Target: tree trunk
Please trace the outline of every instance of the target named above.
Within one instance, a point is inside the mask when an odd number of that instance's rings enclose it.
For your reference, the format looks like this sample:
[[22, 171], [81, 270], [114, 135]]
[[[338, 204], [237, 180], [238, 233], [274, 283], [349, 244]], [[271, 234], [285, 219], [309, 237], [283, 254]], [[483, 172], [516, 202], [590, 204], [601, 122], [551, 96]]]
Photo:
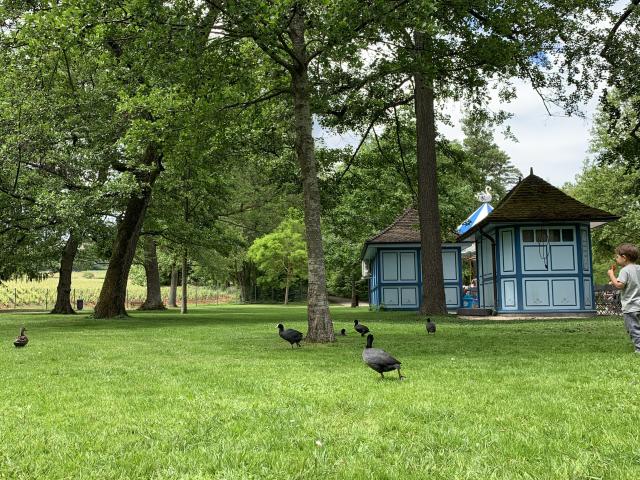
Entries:
[[187, 290], [188, 270], [187, 253], [186, 248], [182, 260], [182, 288], [181, 311], [182, 315], [187, 313], [187, 295], [188, 291]]
[[359, 306], [359, 300], [357, 292], [356, 283], [356, 282], [353, 278], [351, 281], [351, 308], [355, 308]]
[[78, 250], [79, 244], [78, 238], [72, 233], [70, 233], [61, 257], [61, 264], [59, 272], [59, 279], [57, 289], [57, 296], [55, 305], [53, 309], [50, 313], [55, 314], [75, 314], [71, 302], [71, 279], [74, 260]]
[[150, 144], [145, 151], [142, 162], [145, 168], [136, 173], [136, 178], [141, 188], [139, 192], [133, 193], [128, 202], [122, 220], [118, 223], [116, 236], [111, 257], [99, 298], [94, 311], [94, 318], [110, 318], [127, 315], [125, 306], [127, 282], [130, 269], [147, 208], [151, 197], [153, 184], [162, 170], [161, 162], [162, 156], [156, 145]]
[[305, 29], [303, 12], [296, 6], [289, 29], [289, 35], [292, 41], [293, 49], [296, 59], [296, 68], [291, 70], [292, 82], [292, 89], [294, 97], [295, 143], [297, 157], [300, 165], [303, 185], [305, 228], [308, 258], [308, 329], [306, 340], [313, 342], [328, 342], [335, 341], [333, 326], [329, 313], [323, 247], [320, 223], [321, 215], [321, 205], [312, 132], [312, 119], [310, 105], [310, 90], [308, 78], [308, 58], [305, 45]]
[[255, 284], [255, 271], [254, 264], [244, 260], [240, 268], [236, 264], [236, 280], [237, 284], [240, 288], [240, 298], [242, 303], [252, 303], [252, 298], [254, 289], [253, 288]]
[[146, 277], [146, 301], [140, 306], [139, 310], [164, 310], [166, 308], [162, 300], [160, 284], [160, 277], [157, 256], [156, 243], [152, 236], [146, 234], [143, 239], [144, 255], [144, 266]]
[[288, 301], [290, 282], [289, 278], [287, 275], [285, 289], [284, 301], [284, 305], [288, 305]]
[[177, 295], [178, 273], [176, 266], [174, 261], [171, 268], [171, 280], [169, 292], [168, 302], [169, 306], [173, 307], [177, 307], [176, 299]]
[[[444, 287], [441, 247], [441, 233], [438, 200], [435, 140], [436, 136], [434, 110], [434, 93], [431, 79], [426, 81], [422, 73], [418, 71], [414, 74], [415, 88], [415, 105], [417, 140], [418, 196], [418, 210], [420, 222], [422, 282], [422, 300], [420, 308], [420, 314], [447, 314]], [[424, 35], [416, 31], [415, 36], [416, 49], [418, 57], [424, 57]]]

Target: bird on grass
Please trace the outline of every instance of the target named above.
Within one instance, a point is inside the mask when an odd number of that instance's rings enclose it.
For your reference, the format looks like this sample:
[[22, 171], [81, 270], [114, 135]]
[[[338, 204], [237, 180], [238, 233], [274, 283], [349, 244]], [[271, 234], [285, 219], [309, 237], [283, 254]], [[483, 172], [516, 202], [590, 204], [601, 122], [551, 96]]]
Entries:
[[388, 372], [394, 370], [398, 370], [399, 380], [406, 378], [401, 375], [400, 369], [401, 367], [401, 362], [396, 359], [382, 349], [374, 348], [372, 347], [374, 338], [372, 334], [367, 335], [367, 343], [362, 354], [363, 361], [371, 368], [381, 374], [382, 379], [384, 379], [383, 372]]
[[430, 318], [427, 318], [426, 329], [428, 334], [432, 334], [431, 333], [435, 334], [436, 332], [436, 324], [433, 322], [432, 322]]
[[342, 336], [346, 336], [346, 331], [344, 328], [340, 330], [340, 335]]
[[22, 347], [26, 346], [29, 340], [25, 333], [27, 331], [25, 327], [22, 327], [20, 331], [20, 335], [16, 338], [14, 342], [13, 342], [15, 347]]
[[277, 327], [278, 328], [280, 337], [289, 342], [292, 348], [295, 343], [299, 347], [301, 346], [299, 342], [303, 340], [303, 334], [295, 329], [284, 329], [284, 326], [282, 324], [278, 324]]
[[354, 320], [354, 326], [355, 330], [363, 336], [368, 333], [369, 333], [369, 329], [366, 325], [360, 324], [359, 324], [358, 320]]

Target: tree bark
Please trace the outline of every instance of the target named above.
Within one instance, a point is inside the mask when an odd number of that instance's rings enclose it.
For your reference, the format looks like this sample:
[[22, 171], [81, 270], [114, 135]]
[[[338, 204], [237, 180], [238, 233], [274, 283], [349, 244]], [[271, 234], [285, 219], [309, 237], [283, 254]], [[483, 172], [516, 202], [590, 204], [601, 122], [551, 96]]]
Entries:
[[290, 281], [288, 274], [287, 275], [285, 288], [284, 301], [284, 305], [288, 305], [288, 297], [289, 293]]
[[255, 283], [254, 278], [254, 267], [252, 262], [243, 261], [239, 269], [236, 263], [236, 279], [237, 283], [240, 288], [240, 298], [242, 303], [252, 303], [252, 295], [253, 287]]
[[356, 286], [356, 282], [353, 278], [351, 281], [351, 308], [355, 308], [359, 306], [359, 300]]
[[186, 314], [188, 309], [187, 304], [187, 295], [188, 265], [187, 253], [186, 248], [182, 260], [182, 288], [181, 309], [181, 313]]
[[145, 235], [143, 240], [144, 256], [144, 266], [146, 278], [146, 298], [144, 303], [140, 306], [139, 310], [164, 310], [166, 308], [162, 300], [160, 284], [160, 276], [157, 257], [156, 243], [153, 237], [149, 235]]
[[308, 329], [306, 340], [313, 342], [328, 342], [335, 341], [333, 326], [330, 316], [326, 286], [326, 278], [321, 230], [321, 205], [312, 132], [312, 120], [310, 104], [310, 89], [308, 77], [308, 64], [309, 60], [306, 49], [304, 16], [301, 7], [296, 6], [289, 29], [289, 35], [292, 41], [295, 66], [290, 72], [292, 79], [292, 88], [294, 99], [295, 143], [296, 152], [301, 171], [303, 187], [305, 228], [308, 258]]
[[127, 282], [130, 269], [132, 263], [141, 229], [152, 192], [152, 188], [155, 181], [162, 169], [161, 163], [162, 155], [158, 148], [155, 144], [150, 144], [146, 149], [143, 156], [143, 168], [135, 174], [141, 189], [129, 198], [123, 218], [118, 224], [116, 236], [111, 257], [99, 298], [94, 311], [94, 318], [110, 318], [127, 315], [125, 306]]
[[169, 306], [173, 307], [177, 307], [176, 299], [177, 295], [178, 272], [174, 261], [171, 268], [171, 280], [169, 292], [168, 302]]
[[73, 265], [79, 246], [79, 239], [72, 233], [70, 233], [64, 248], [61, 259], [61, 265], [59, 271], [59, 279], [57, 289], [57, 295], [55, 305], [50, 313], [55, 314], [75, 314], [71, 302], [71, 281]]
[[[420, 222], [422, 282], [422, 300], [420, 308], [420, 314], [447, 314], [445, 299], [441, 247], [441, 232], [438, 199], [435, 138], [436, 140], [433, 82], [429, 79], [425, 79], [423, 73], [419, 70], [414, 74], [415, 90], [415, 105], [417, 140], [418, 196], [418, 210]], [[416, 32], [414, 37], [419, 65], [424, 62], [424, 35], [420, 32]]]

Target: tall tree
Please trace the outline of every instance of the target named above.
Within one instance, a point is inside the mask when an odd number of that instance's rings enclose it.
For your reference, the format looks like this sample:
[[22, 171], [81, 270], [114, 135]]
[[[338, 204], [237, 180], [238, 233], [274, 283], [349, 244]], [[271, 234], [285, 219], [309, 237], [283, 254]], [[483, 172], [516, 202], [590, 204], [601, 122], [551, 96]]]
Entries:
[[[106, 171], [99, 155], [110, 138], [114, 123], [105, 119], [113, 114], [113, 92], [100, 87], [98, 63], [95, 58], [80, 59], [77, 42], [71, 40], [68, 31], [60, 28], [60, 11], [39, 7], [31, 2], [17, 2], [0, 6], [0, 24], [3, 30], [0, 41], [3, 69], [0, 75], [0, 154], [3, 163], [0, 172], [0, 196], [6, 195], [10, 202], [2, 201], [7, 209], [16, 208], [14, 217], [3, 212], [7, 228], [4, 232], [15, 238], [2, 244], [8, 249], [13, 245], [26, 248], [13, 257], [29, 264], [29, 268], [22, 268], [16, 263], [3, 270], [8, 274], [31, 274], [31, 268], [41, 271], [53, 270], [51, 256], [57, 254], [60, 271], [56, 313], [72, 313], [70, 302], [70, 274], [79, 239], [96, 228], [113, 205], [113, 181], [109, 187], [105, 185]], [[29, 235], [14, 234], [26, 228], [30, 231]], [[10, 167], [14, 160], [16, 167], [12, 172]]]
[[[126, 76], [129, 97], [124, 109], [132, 123], [126, 137], [131, 143], [126, 162], [120, 162], [116, 165], [131, 175], [135, 182], [135, 188], [118, 223], [118, 229], [103, 287], [94, 312], [96, 318], [125, 315], [125, 299], [127, 278], [144, 218], [146, 214], [155, 182], [165, 167], [163, 160], [179, 137], [179, 123], [186, 118], [195, 101], [196, 92], [192, 88], [193, 78], [201, 78], [199, 71], [190, 69], [204, 53], [215, 19], [210, 13], [200, 7], [194, 8], [191, 2], [176, 2], [149, 9], [131, 5], [135, 14], [130, 17], [125, 9], [117, 7], [109, 11], [116, 21], [103, 38], [116, 65]], [[155, 62], [146, 62], [150, 51], [156, 52]]]
[[[434, 92], [433, 79], [424, 75], [419, 68], [414, 74], [414, 80], [417, 148], [418, 192], [418, 210], [420, 222], [422, 287], [422, 299], [419, 311], [424, 314], [446, 314], [447, 310], [444, 292], [442, 259], [440, 246], [441, 242], [440, 217], [438, 199], [436, 155], [436, 131], [434, 107]], [[433, 50], [425, 47], [425, 34], [415, 30], [414, 35], [417, 65], [432, 64], [434, 60], [428, 56]]]
[[206, 0], [209, 4], [224, 14], [223, 30], [231, 37], [252, 39], [275, 65], [275, 76], [281, 78], [284, 71], [288, 78], [288, 88], [280, 83], [277, 88], [262, 97], [267, 98], [289, 93], [293, 104], [293, 126], [295, 133], [295, 147], [303, 188], [305, 225], [308, 259], [308, 330], [306, 338], [311, 342], [335, 341], [332, 322], [330, 318], [326, 287], [326, 276], [321, 229], [321, 202], [318, 183], [318, 166], [316, 162], [314, 141], [312, 133], [312, 106], [316, 97], [313, 80], [309, 77], [314, 73], [313, 64], [323, 65], [332, 61], [346, 61], [357, 53], [356, 40], [367, 34], [367, 29], [385, 15], [402, 5], [404, 1], [372, 2], [364, 10], [358, 2], [342, 1], [328, 3], [320, 1], [304, 1], [261, 3], [245, 0], [226, 1]]

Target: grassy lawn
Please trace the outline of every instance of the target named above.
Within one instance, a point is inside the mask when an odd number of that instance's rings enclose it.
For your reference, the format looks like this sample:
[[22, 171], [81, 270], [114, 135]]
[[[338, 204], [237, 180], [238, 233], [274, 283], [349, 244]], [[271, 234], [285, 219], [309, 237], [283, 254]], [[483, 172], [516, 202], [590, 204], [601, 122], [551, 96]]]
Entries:
[[[299, 306], [216, 306], [192, 310], [186, 317], [172, 311], [156, 314], [134, 312], [129, 320], [96, 321], [81, 315], [73, 317], [27, 314], [0, 314], [0, 478], [7, 479], [253, 479], [333, 478], [364, 479], [640, 479], [640, 358], [634, 355], [620, 319], [475, 322], [438, 318], [438, 334], [429, 338], [415, 314], [331, 308], [336, 329], [347, 328], [348, 335], [329, 345], [307, 345], [295, 350], [277, 336], [276, 323], [306, 331], [306, 308]], [[364, 340], [352, 330], [354, 317], [369, 326], [376, 337], [375, 346], [385, 349], [401, 360], [407, 380], [399, 382], [395, 371], [384, 381], [361, 361]], [[22, 324], [27, 324], [30, 345], [16, 350], [11, 343]]]

